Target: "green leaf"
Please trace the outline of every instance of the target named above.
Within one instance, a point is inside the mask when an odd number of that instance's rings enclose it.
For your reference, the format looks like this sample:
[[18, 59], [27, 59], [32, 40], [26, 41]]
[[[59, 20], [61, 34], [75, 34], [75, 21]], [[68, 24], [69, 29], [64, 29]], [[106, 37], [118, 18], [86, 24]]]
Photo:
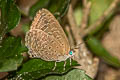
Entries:
[[[111, 11], [105, 18], [100, 25], [99, 25], [93, 30], [88, 34], [93, 35], [95, 35], [99, 37], [103, 35], [105, 31], [109, 28], [109, 24], [112, 19], [113, 18], [115, 13], [116, 13], [116, 9], [115, 9]], [[93, 24], [94, 24], [94, 23], [93, 22]]]
[[72, 61], [72, 65], [70, 67], [70, 63], [68, 59], [67, 61], [66, 68], [64, 71], [63, 68], [64, 62], [58, 62], [55, 70], [54, 71], [52, 70], [54, 66], [55, 62], [40, 60], [42, 59], [30, 59], [30, 60], [23, 64], [22, 68], [17, 72], [17, 76], [16, 76], [13, 78], [11, 79], [17, 79], [15, 78], [20, 79], [20, 78], [23, 79], [27, 80], [32, 79], [32, 80], [40, 78], [47, 75], [48, 74], [62, 74], [66, 72], [72, 68], [73, 66], [77, 66], [78, 65], [76, 61]]
[[70, 1], [71, 0], [50, 0], [50, 2], [47, 9], [51, 11], [53, 13], [55, 13], [53, 14], [57, 17], [55, 18], [62, 17], [66, 14], [66, 13], [68, 9]]
[[47, 6], [50, 0], [39, 0], [35, 3], [37, 4], [35, 4], [30, 8], [29, 12], [29, 16], [33, 18], [38, 10], [42, 8]]
[[25, 24], [23, 24], [22, 26], [22, 30], [25, 34], [28, 30], [29, 32], [29, 28], [31, 26], [27, 23]]
[[1, 12], [1, 19], [0, 32], [0, 36], [2, 36], [3, 37], [6, 32], [8, 32], [15, 27], [17, 27], [15, 26], [19, 23], [21, 14], [20, 13], [18, 9], [13, 0], [1, 0], [1, 4], [0, 2], [1, 6], [0, 4]]
[[42, 8], [46, 8], [47, 9], [51, 11], [49, 12], [51, 12], [57, 17], [63, 17], [66, 13], [67, 12], [70, 0], [39, 0], [37, 3], [32, 6], [29, 12], [29, 15], [33, 18], [38, 10]]
[[25, 51], [25, 49], [21, 44], [21, 40], [22, 39], [13, 37], [9, 37], [5, 39], [4, 39], [2, 43], [1, 42], [0, 51], [0, 65], [1, 63], [0, 68], [0, 72], [4, 72], [16, 70], [18, 66], [22, 63], [23, 57], [21, 56], [21, 52]]
[[106, 51], [106, 50], [97, 39], [91, 36], [91, 37], [88, 38], [87, 41], [88, 46], [93, 53], [98, 56], [102, 58], [103, 60], [104, 58], [104, 62], [105, 61], [109, 64], [115, 67], [116, 67], [120, 68], [120, 60], [113, 56], [112, 57], [108, 51]]
[[15, 27], [17, 27], [15, 26], [19, 23], [21, 16], [21, 15], [17, 7], [12, 0], [8, 0], [7, 6], [8, 4], [7, 8], [8, 6], [7, 10], [9, 11], [6, 11], [7, 15], [6, 15], [8, 27], [8, 31], [9, 31]]
[[[96, 20], [101, 17], [101, 14], [102, 16], [104, 12], [107, 8], [108, 10], [108, 8], [112, 2], [114, 0], [91, 0], [92, 6], [91, 4], [90, 16], [89, 23], [90, 25], [95, 23]], [[101, 6], [101, 4], [102, 4], [102, 5]]]
[[85, 74], [85, 71], [78, 69], [74, 69], [72, 70], [66, 74], [61, 76], [62, 75], [56, 75], [48, 76], [44, 79], [41, 80], [93, 80]]

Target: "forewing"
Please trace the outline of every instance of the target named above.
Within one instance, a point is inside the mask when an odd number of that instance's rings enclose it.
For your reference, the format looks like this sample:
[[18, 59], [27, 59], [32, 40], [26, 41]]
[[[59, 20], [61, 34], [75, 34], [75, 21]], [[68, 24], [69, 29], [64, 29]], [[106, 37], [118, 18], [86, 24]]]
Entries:
[[60, 44], [60, 45], [63, 50], [64, 51], [60, 53], [63, 54], [68, 54], [68, 53], [70, 50], [70, 46], [66, 36], [62, 28], [59, 23], [56, 19], [48, 10], [44, 9], [43, 9], [39, 11], [38, 12], [36, 15], [36, 17], [35, 17], [31, 27], [31, 29], [39, 29], [43, 31], [49, 35], [54, 37]]

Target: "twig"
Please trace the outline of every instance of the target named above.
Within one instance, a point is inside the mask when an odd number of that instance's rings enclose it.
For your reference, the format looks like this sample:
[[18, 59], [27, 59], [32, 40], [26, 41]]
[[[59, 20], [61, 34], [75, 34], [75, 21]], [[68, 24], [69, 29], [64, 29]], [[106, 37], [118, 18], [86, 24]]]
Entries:
[[[99, 65], [95, 63], [96, 65], [97, 66], [93, 66], [96, 68], [93, 68], [92, 62], [94, 65], [93, 59], [92, 61], [92, 56], [89, 51], [86, 47], [85, 44], [84, 44], [82, 39], [79, 34], [79, 30], [76, 24], [73, 14], [72, 5], [70, 5], [69, 8], [68, 14], [67, 15], [68, 21], [70, 25], [71, 30], [76, 41], [77, 45], [81, 43], [82, 41], [83, 45], [82, 43], [78, 49], [75, 49], [74, 47], [75, 55], [73, 59], [75, 60], [81, 65], [80, 68], [81, 69], [87, 70], [87, 73], [93, 76], [95, 75], [97, 71], [96, 67]], [[84, 68], [81, 68], [82, 67]], [[92, 73], [94, 74], [91, 74]]]
[[81, 40], [79, 39], [81, 39], [79, 34], [79, 30], [76, 23], [74, 18], [73, 13], [72, 5], [70, 4], [67, 16], [69, 23], [71, 27], [72, 32], [77, 44], [79, 44]]
[[88, 17], [90, 12], [91, 2], [89, 1], [85, 6], [85, 2], [84, 4], [83, 15], [80, 27], [80, 30], [84, 31], [82, 30], [85, 29], [87, 26]]
[[71, 30], [70, 32], [70, 28], [67, 24], [65, 28], [68, 34], [68, 37], [70, 41], [70, 44], [71, 46], [74, 45], [74, 41], [72, 37]]
[[87, 0], [82, 0], [82, 1], [84, 8], [85, 8], [87, 4]]
[[73, 8], [74, 8], [76, 4], [78, 1], [79, 0], [71, 0], [71, 4]]
[[83, 31], [81, 36], [83, 37], [87, 35], [88, 34], [90, 34], [88, 33], [95, 29], [97, 28], [95, 27], [98, 27], [105, 19], [109, 14], [110, 12], [111, 14], [112, 10], [114, 10], [116, 8], [117, 4], [120, 0], [114, 0], [112, 4], [110, 6], [104, 13], [95, 23], [96, 24], [92, 24], [91, 26], [88, 27], [90, 28], [86, 29], [84, 32]]
[[71, 48], [75, 47], [74, 46], [74, 41], [72, 37], [71, 30], [70, 32], [70, 27], [67, 25], [66, 24], [65, 30], [66, 30], [68, 34], [68, 38], [70, 43]]

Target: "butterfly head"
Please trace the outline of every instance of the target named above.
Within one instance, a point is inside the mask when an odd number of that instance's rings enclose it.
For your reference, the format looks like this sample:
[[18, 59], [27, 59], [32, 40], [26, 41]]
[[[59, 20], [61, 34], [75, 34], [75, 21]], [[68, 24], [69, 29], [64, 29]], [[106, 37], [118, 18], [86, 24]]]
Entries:
[[69, 55], [70, 57], [74, 56], [74, 52], [71, 50], [70, 52], [69, 50]]

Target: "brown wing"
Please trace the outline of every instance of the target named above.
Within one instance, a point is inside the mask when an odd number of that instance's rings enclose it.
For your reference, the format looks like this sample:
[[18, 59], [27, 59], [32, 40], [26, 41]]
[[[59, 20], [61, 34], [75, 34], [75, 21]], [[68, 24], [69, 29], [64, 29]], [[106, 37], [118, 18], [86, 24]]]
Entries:
[[40, 10], [36, 15], [36, 17], [35, 17], [31, 27], [31, 29], [39, 29], [43, 31], [49, 35], [54, 37], [60, 44], [60, 45], [64, 52], [60, 54], [68, 54], [70, 50], [70, 46], [66, 36], [62, 28], [59, 23], [56, 19], [48, 10], [44, 9]]
[[28, 47], [29, 51], [30, 52], [28, 52], [31, 57], [36, 58], [40, 58], [47, 61], [57, 61], [58, 59], [58, 57], [63, 56], [65, 55], [60, 54], [64, 51], [63, 50], [61, 47], [59, 42], [57, 41], [56, 40], [54, 37], [49, 35], [43, 31], [38, 29], [33, 29], [29, 31], [28, 31], [25, 38], [25, 43], [26, 41], [25, 45]]

